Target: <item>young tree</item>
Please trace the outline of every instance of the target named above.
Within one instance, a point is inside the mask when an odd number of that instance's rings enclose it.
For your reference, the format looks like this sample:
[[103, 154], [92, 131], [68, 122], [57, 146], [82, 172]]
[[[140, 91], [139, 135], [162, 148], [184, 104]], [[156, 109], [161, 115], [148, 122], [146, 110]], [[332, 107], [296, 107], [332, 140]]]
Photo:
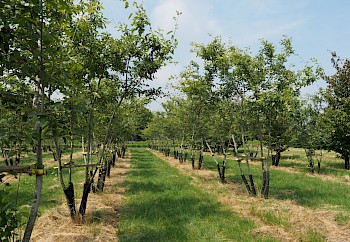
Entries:
[[[66, 0], [57, 0], [46, 2], [42, 0], [37, 0], [25, 1], [16, 0], [6, 3], [1, 2], [1, 23], [2, 29], [1, 34], [2, 44], [0, 54], [2, 60], [1, 64], [1, 72], [4, 77], [12, 75], [18, 84], [27, 86], [33, 90], [33, 110], [35, 126], [35, 132], [32, 138], [36, 143], [37, 156], [36, 169], [42, 169], [42, 148], [43, 130], [46, 124], [46, 115], [47, 93], [50, 93], [49, 87], [53, 79], [51, 75], [54, 71], [56, 65], [53, 60], [59, 50], [61, 34], [65, 31], [65, 22], [70, 20], [72, 8], [72, 1]], [[36, 217], [40, 201], [40, 197], [42, 185], [42, 176], [38, 173], [36, 176], [36, 182], [33, 206], [32, 206], [25, 231], [23, 241], [29, 241]]]
[[280, 41], [281, 48], [281, 52], [277, 54], [276, 48], [273, 44], [266, 41], [262, 41], [262, 46], [257, 57], [260, 64], [259, 69], [264, 73], [262, 77], [262, 85], [259, 85], [260, 92], [256, 94], [256, 101], [260, 104], [261, 110], [265, 120], [266, 134], [268, 137], [269, 149], [275, 150], [276, 154], [273, 164], [278, 166], [281, 154], [288, 146], [291, 141], [296, 114], [301, 105], [300, 102], [300, 92], [301, 88], [310, 84], [316, 80], [320, 73], [321, 69], [319, 68], [314, 69], [312, 66], [306, 66], [299, 70], [295, 70], [288, 59], [295, 55], [290, 38], [285, 38]]
[[344, 165], [345, 169], [350, 170], [350, 100], [350, 60], [346, 59], [342, 59], [334, 53], [332, 53], [332, 62], [336, 72], [333, 76], [324, 77], [328, 84], [324, 96], [328, 105], [324, 111], [324, 119], [327, 125], [327, 132], [329, 132], [329, 140], [327, 145], [327, 149], [339, 152], [344, 160]]

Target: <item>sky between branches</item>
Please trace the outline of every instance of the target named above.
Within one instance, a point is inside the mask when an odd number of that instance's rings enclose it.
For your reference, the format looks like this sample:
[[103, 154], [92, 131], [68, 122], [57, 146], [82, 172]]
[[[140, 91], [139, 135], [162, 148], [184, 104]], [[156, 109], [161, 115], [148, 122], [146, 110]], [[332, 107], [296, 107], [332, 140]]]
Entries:
[[[174, 30], [176, 11], [182, 12], [178, 24], [176, 34], [179, 44], [175, 52], [174, 59], [178, 64], [170, 64], [157, 73], [157, 80], [153, 83], [157, 86], [163, 86], [165, 91], [170, 89], [168, 78], [172, 75], [178, 75], [191, 60], [195, 59], [194, 55], [190, 53], [191, 48], [191, 42], [207, 44], [216, 36], [220, 35], [225, 42], [231, 41], [235, 45], [241, 48], [250, 47], [253, 53], [259, 49], [261, 38], [277, 44], [284, 35], [292, 38], [294, 48], [301, 58], [294, 64], [302, 66], [303, 61], [307, 61], [311, 58], [316, 58], [329, 76], [333, 71], [330, 60], [331, 56], [330, 51], [336, 51], [342, 58], [350, 58], [350, 48], [349, 44], [350, 34], [350, 29], [347, 25], [350, 21], [350, 1], [346, 0], [224, 0], [142, 0], [145, 7], [154, 28], [161, 28], [166, 32]], [[128, 16], [132, 11], [132, 7], [125, 11], [123, 2], [119, 0], [102, 0], [105, 17], [109, 19], [108, 32], [117, 35], [116, 25], [120, 22], [127, 22]], [[325, 87], [324, 81], [320, 81], [304, 89], [303, 94], [316, 92], [319, 87]], [[161, 110], [161, 102], [166, 99], [159, 99], [150, 105], [151, 110]]]

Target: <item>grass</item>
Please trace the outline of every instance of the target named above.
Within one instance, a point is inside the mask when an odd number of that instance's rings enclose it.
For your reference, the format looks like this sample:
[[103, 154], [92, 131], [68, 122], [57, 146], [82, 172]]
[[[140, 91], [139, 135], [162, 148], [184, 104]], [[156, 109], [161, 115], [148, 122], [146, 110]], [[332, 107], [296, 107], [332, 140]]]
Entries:
[[129, 141], [127, 144], [128, 147], [148, 147], [148, 146], [150, 142], [148, 141]]
[[125, 183], [127, 198], [121, 211], [121, 215], [118, 230], [118, 234], [120, 241], [265, 241], [270, 241], [273, 239], [256, 236], [251, 232], [255, 227], [254, 223], [231, 212], [217, 201], [216, 198], [210, 195], [191, 184], [191, 178], [182, 174], [176, 169], [171, 167], [164, 161], [144, 149], [132, 148], [132, 169]]
[[[335, 181], [323, 180], [317, 176], [306, 176], [305, 173], [311, 174], [309, 172], [298, 170], [299, 172], [294, 173], [287, 171], [272, 169], [270, 171], [270, 197], [283, 200], [288, 199], [296, 201], [300, 205], [316, 208], [333, 207], [350, 212], [350, 186], [344, 183]], [[226, 176], [229, 181], [231, 181], [242, 184], [242, 181], [237, 163], [231, 159], [227, 161]], [[257, 190], [260, 190], [262, 181], [261, 167], [260, 163], [255, 162], [251, 162], [251, 168]], [[204, 155], [204, 169], [216, 171], [218, 170], [211, 156]], [[242, 165], [246, 176], [248, 175], [245, 163], [244, 161]], [[285, 163], [283, 159], [281, 162], [281, 167]]]
[[[344, 160], [340, 158], [338, 153], [332, 152], [328, 152], [324, 150], [322, 152], [321, 170], [319, 174], [339, 176], [343, 176], [350, 175], [350, 171], [344, 169]], [[290, 148], [283, 152], [282, 155], [280, 165], [283, 167], [290, 167], [299, 170], [299, 171], [311, 173], [311, 168], [308, 167], [308, 163], [306, 155], [304, 149], [298, 148]], [[317, 160], [314, 156], [314, 172], [317, 173]], [[320, 154], [319, 150], [315, 153]]]
[[[15, 207], [19, 208], [19, 211], [24, 215], [22, 223], [25, 223], [33, 200], [34, 189], [36, 180], [36, 176], [30, 176], [27, 174], [17, 174], [17, 178], [13, 181], [9, 182], [10, 186], [6, 186], [4, 183], [0, 183], [0, 189], [5, 189], [9, 191], [8, 198], [7, 198]], [[45, 169], [48, 174], [43, 176], [43, 184], [39, 209], [39, 216], [47, 210], [62, 204], [65, 199], [64, 194], [60, 185], [56, 170], [52, 166]], [[74, 185], [75, 192], [76, 206], [79, 206], [81, 194], [82, 195], [83, 185], [78, 184], [83, 182], [85, 178], [85, 168], [75, 168], [73, 170], [72, 181]], [[21, 164], [30, 164], [35, 163], [35, 154], [30, 154], [26, 157], [21, 159]], [[53, 159], [51, 152], [43, 154], [43, 160]], [[64, 176], [64, 180], [67, 186], [68, 169], [64, 169], [63, 172]], [[76, 157], [74, 160], [75, 163], [79, 163], [83, 162], [83, 157]], [[81, 150], [79, 149], [74, 151], [77, 152]], [[62, 155], [70, 154], [67, 152]]]
[[[132, 169], [123, 185], [126, 187], [126, 199], [121, 209], [118, 227], [118, 236], [121, 241], [274, 241], [274, 238], [255, 233], [256, 225], [250, 220], [234, 213], [223, 205], [219, 203], [214, 193], [209, 194], [198, 187], [193, 185], [192, 178], [181, 173], [177, 169], [170, 166], [164, 161], [142, 148], [132, 147]], [[324, 180], [319, 176], [312, 176], [307, 166], [307, 162], [303, 150], [299, 149], [291, 149], [282, 156], [280, 166], [289, 168], [297, 172], [291, 172], [284, 170], [271, 169], [270, 194], [271, 198], [282, 200], [292, 200], [299, 204], [307, 207], [334, 210], [336, 215], [334, 219], [341, 226], [347, 225], [350, 221], [350, 186], [342, 182]], [[35, 176], [30, 176], [23, 174], [6, 189], [10, 189], [9, 200], [16, 204], [22, 212], [28, 213], [33, 199]], [[64, 203], [65, 199], [54, 168], [47, 167], [48, 175], [44, 176], [42, 197], [39, 214]], [[262, 209], [254, 206], [246, 206], [250, 214], [261, 219], [265, 224], [284, 228], [287, 232], [292, 226], [286, 213], [281, 210]], [[337, 179], [350, 174], [341, 167], [336, 169], [338, 164], [342, 164], [340, 159], [335, 158], [335, 153], [326, 153], [324, 157], [321, 175], [331, 175]], [[243, 187], [237, 163], [229, 159], [227, 163], [226, 177], [228, 181], [239, 184]], [[73, 169], [73, 182], [75, 186], [76, 203], [79, 207], [82, 188], [81, 184], [84, 179], [84, 168]], [[325, 241], [325, 236], [318, 231], [311, 229], [302, 235], [303, 241]], [[251, 162], [251, 166], [258, 191], [261, 185], [261, 165], [257, 162]], [[217, 168], [211, 156], [204, 156], [204, 168], [217, 172]], [[92, 221], [98, 223], [104, 220], [109, 215], [102, 212], [96, 212]], [[23, 163], [34, 163], [35, 157], [29, 156]], [[45, 153], [44, 159], [53, 159], [51, 153]], [[79, 163], [84, 162], [81, 156], [74, 162]], [[242, 162], [242, 166], [247, 176], [246, 164]], [[66, 182], [68, 169], [65, 169], [65, 180]], [[230, 193], [222, 189], [222, 193]], [[197, 154], [196, 164], [198, 160]]]
[[251, 214], [254, 215], [258, 217], [267, 224], [270, 225], [274, 225], [288, 229], [291, 227], [290, 221], [289, 221], [287, 216], [285, 216], [285, 214], [277, 212], [272, 211], [268, 211], [258, 210], [256, 206], [254, 204], [251, 208]]
[[346, 214], [341, 212], [339, 213], [335, 216], [335, 221], [340, 225], [345, 225], [349, 223], [350, 221], [350, 215], [348, 214]]
[[314, 230], [308, 230], [305, 237], [307, 238], [303, 238], [302, 241], [315, 242], [322, 242], [327, 241], [325, 236], [318, 232]]

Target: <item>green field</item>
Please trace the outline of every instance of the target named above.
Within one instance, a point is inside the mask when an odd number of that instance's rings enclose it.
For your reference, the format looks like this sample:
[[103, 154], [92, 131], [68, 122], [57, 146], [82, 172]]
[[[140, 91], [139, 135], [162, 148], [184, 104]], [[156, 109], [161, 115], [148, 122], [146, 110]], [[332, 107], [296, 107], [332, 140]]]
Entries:
[[[327, 153], [323, 159], [321, 175], [311, 173], [301, 149], [291, 149], [283, 155], [279, 168], [271, 167], [270, 195], [268, 200], [263, 199], [259, 194], [257, 198], [252, 197], [245, 191], [236, 162], [228, 158], [226, 174], [226, 184], [220, 183], [216, 166], [211, 156], [205, 155], [202, 170], [192, 170], [189, 161], [181, 164], [171, 157], [156, 155], [149, 150], [135, 146], [129, 148], [130, 160], [124, 161], [131, 165], [121, 183], [109, 185], [111, 189], [123, 188], [123, 198], [114, 204], [118, 209], [117, 214], [107, 213], [111, 216], [117, 216], [111, 232], [121, 241], [284, 241], [284, 237], [294, 240], [309, 241], [325, 241], [334, 237], [327, 230], [335, 228], [320, 227], [322, 222], [308, 224], [308, 219], [317, 218], [319, 213], [333, 221], [333, 225], [340, 231], [350, 224], [350, 187], [346, 179], [348, 172], [335, 167], [341, 161], [335, 158], [335, 154]], [[9, 182], [10, 186], [0, 187], [10, 192], [5, 199], [15, 204], [24, 215], [28, 214], [29, 206], [31, 204], [35, 177], [22, 174]], [[53, 164], [48, 166], [48, 173], [44, 178], [43, 190], [39, 216], [59, 208], [65, 201]], [[73, 181], [76, 185], [75, 196], [79, 205], [84, 175], [83, 169], [78, 168], [73, 175]], [[99, 216], [97, 220], [93, 217], [85, 226], [90, 226], [92, 233], [103, 233], [104, 217]], [[254, 161], [250, 164], [258, 193], [261, 187], [261, 167], [259, 162]], [[93, 196], [106, 196], [107, 200], [108, 194], [99, 193]], [[47, 153], [44, 160], [53, 159]], [[76, 163], [82, 162], [82, 158], [76, 157]], [[245, 173], [247, 167], [242, 163]], [[96, 212], [94, 216], [104, 212]], [[111, 205], [116, 201], [110, 200]], [[25, 161], [30, 163], [31, 159]], [[119, 169], [117, 165], [114, 169]]]

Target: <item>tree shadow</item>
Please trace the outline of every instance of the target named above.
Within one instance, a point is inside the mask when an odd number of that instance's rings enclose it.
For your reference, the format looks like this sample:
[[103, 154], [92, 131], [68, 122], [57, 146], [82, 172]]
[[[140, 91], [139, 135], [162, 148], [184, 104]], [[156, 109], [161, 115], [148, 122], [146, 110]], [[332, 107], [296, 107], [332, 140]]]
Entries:
[[119, 241], [225, 241], [233, 239], [237, 241], [254, 241], [254, 236], [250, 233], [255, 226], [253, 222], [247, 219], [238, 216], [221, 205], [217, 200], [212, 198], [206, 193], [190, 184], [190, 177], [181, 174], [175, 168], [171, 167], [164, 161], [152, 155], [148, 152], [137, 149], [133, 153], [132, 159], [133, 163], [133, 168], [128, 179], [123, 184], [126, 188], [129, 198], [125, 204], [120, 209], [121, 219], [118, 229]]
[[[120, 229], [119, 234], [120, 241], [196, 241], [198, 237], [210, 241], [215, 241], [214, 234], [226, 233], [230, 234], [232, 230], [232, 224], [241, 224], [236, 227], [233, 237], [229, 236], [230, 238], [234, 238], [238, 241], [245, 241], [250, 238], [249, 231], [254, 227], [253, 223], [248, 220], [240, 218], [228, 211], [224, 209], [218, 204], [204, 197], [203, 199], [195, 198], [190, 195], [181, 195], [178, 197], [162, 196], [157, 196], [153, 199], [149, 199], [141, 201], [135, 201], [122, 209], [121, 213], [125, 216], [134, 218], [132, 222], [133, 228]], [[216, 232], [207, 233], [207, 239], [205, 233], [213, 229]], [[217, 221], [213, 226], [209, 221]]]

